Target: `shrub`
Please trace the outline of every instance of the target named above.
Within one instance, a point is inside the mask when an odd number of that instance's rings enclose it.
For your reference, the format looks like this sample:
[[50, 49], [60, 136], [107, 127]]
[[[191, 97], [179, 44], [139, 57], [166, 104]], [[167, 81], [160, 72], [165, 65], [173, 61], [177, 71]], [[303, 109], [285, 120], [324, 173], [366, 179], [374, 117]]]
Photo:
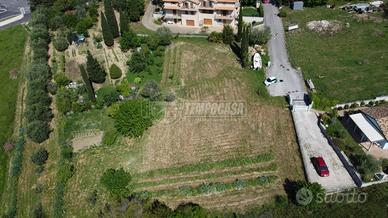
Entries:
[[82, 34], [85, 36], [89, 36], [88, 29], [90, 29], [93, 25], [93, 19], [90, 17], [83, 17], [76, 25], [76, 29], [77, 33]]
[[354, 109], [352, 108], [357, 108], [359, 105], [357, 103], [352, 103], [350, 106], [350, 108]]
[[121, 78], [122, 74], [122, 73], [121, 69], [115, 64], [112, 64], [109, 70], [111, 79], [117, 79]]
[[150, 81], [145, 84], [143, 90], [142, 88], [141, 94], [144, 98], [148, 98], [152, 101], [157, 100], [160, 95], [161, 90], [158, 84], [154, 81]]
[[224, 43], [226, 44], [230, 44], [234, 39], [234, 35], [232, 27], [229, 25], [225, 25], [222, 32], [223, 40]]
[[211, 32], [209, 36], [208, 37], [208, 41], [210, 42], [219, 43], [223, 42], [223, 34], [218, 32]]
[[375, 104], [375, 102], [373, 101], [369, 101], [367, 105], [370, 107], [374, 106]]
[[157, 29], [156, 34], [158, 36], [159, 40], [159, 45], [167, 46], [167, 45], [171, 44], [172, 34], [172, 32], [166, 27], [162, 27]]
[[153, 106], [147, 101], [143, 100], [130, 100], [121, 105], [119, 109], [114, 116], [115, 126], [119, 133], [124, 134], [122, 135], [133, 137], [137, 137], [141, 136], [144, 132], [146, 130], [152, 125], [153, 121], [156, 117], [156, 109], [151, 107]]
[[173, 102], [175, 99], [175, 95], [172, 93], [170, 93], [166, 95], [164, 100], [167, 102]]
[[34, 164], [38, 165], [42, 165], [45, 164], [48, 158], [48, 154], [49, 155], [46, 149], [42, 147], [40, 148], [31, 155], [31, 160]]
[[97, 98], [97, 107], [101, 108], [101, 107], [105, 106], [109, 106], [118, 101], [119, 99], [119, 93], [114, 86], [107, 86], [102, 88], [101, 88], [96, 92]]
[[54, 80], [57, 84], [59, 87], [63, 87], [68, 85], [71, 81], [64, 73], [58, 73], [54, 75]]
[[42, 218], [46, 217], [46, 216], [43, 209], [42, 203], [38, 203], [37, 206], [36, 204], [33, 210], [33, 218]]
[[135, 32], [128, 28], [128, 29], [122, 36], [119, 40], [120, 48], [123, 51], [127, 51], [130, 49], [132, 49], [137, 47], [140, 45], [140, 41], [138, 36], [137, 36]]
[[47, 122], [37, 120], [30, 122], [27, 126], [27, 134], [29, 138], [33, 141], [37, 143], [41, 143], [47, 139], [48, 139], [50, 131], [49, 127]]
[[250, 32], [249, 41], [250, 45], [254, 45], [257, 44], [262, 45], [266, 44], [271, 37], [271, 33], [269, 27], [265, 27], [264, 29], [254, 29]]
[[278, 14], [279, 17], [287, 17], [287, 13], [284, 9], [280, 9], [279, 13]]
[[365, 102], [363, 101], [361, 101], [360, 106], [365, 106]]
[[59, 36], [55, 38], [53, 42], [55, 48], [59, 51], [65, 51], [68, 47], [69, 45], [66, 38], [63, 36]]
[[109, 169], [105, 171], [100, 180], [101, 184], [114, 196], [119, 198], [120, 197], [126, 197], [130, 194], [130, 190], [127, 187], [130, 182], [132, 178], [130, 174], [128, 172], [124, 171], [125, 170], [121, 168], [117, 170], [115, 169]]
[[347, 103], [345, 106], [344, 104], [344, 109], [349, 109], [349, 105]]
[[304, 3], [306, 7], [312, 7], [325, 5], [327, 4], [327, 0], [305, 0]]
[[353, 156], [354, 166], [355, 164], [356, 168], [360, 174], [361, 174], [364, 181], [369, 181], [373, 178], [375, 173], [380, 170], [380, 165], [379, 161], [372, 156], [370, 155], [360, 154], [358, 154]]

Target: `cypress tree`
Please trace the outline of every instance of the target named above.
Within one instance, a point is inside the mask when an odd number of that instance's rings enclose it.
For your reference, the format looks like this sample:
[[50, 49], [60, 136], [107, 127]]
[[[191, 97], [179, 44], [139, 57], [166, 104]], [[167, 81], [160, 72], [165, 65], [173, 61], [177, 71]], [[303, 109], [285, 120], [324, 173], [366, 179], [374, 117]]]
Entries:
[[128, 27], [129, 21], [127, 14], [125, 12], [121, 11], [120, 14], [120, 28], [121, 36], [125, 35], [123, 34], [129, 31], [129, 25]]
[[111, 32], [110, 28], [106, 20], [105, 16], [103, 12], [101, 12], [101, 23], [102, 33], [104, 41], [105, 44], [110, 47], [111, 46], [115, 43], [114, 42], [113, 36]]
[[117, 22], [112, 5], [112, 4], [111, 0], [104, 0], [104, 4], [106, 20], [110, 28], [111, 33], [114, 38], [119, 37], [119, 31]]
[[244, 68], [248, 67], [249, 63], [249, 57], [248, 53], [249, 45], [249, 40], [250, 28], [249, 26], [245, 26], [242, 31], [241, 48], [241, 52], [240, 56], [243, 69]]
[[237, 37], [237, 41], [241, 41], [243, 28], [243, 21], [242, 10], [242, 6], [240, 6], [238, 21], [238, 30]]
[[79, 65], [80, 70], [82, 78], [84, 82], [90, 99], [94, 101], [95, 99], [95, 94], [92, 84], [86, 71], [84, 66], [83, 65]]
[[99, 83], [104, 83], [105, 81], [106, 73], [105, 71], [98, 62], [91, 54], [88, 50], [87, 59], [87, 64], [86, 69], [89, 76], [89, 78], [92, 82]]

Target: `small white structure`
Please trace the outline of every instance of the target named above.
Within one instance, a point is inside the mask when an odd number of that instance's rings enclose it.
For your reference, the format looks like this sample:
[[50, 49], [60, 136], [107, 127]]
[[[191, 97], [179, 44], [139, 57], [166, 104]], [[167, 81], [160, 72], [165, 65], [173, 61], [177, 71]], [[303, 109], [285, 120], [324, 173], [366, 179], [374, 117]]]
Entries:
[[313, 104], [314, 103], [307, 99], [308, 97], [305, 93], [299, 92], [293, 92], [295, 93], [291, 93], [288, 95], [289, 103], [293, 112], [298, 111], [310, 111], [312, 107]]
[[259, 53], [257, 51], [253, 57], [253, 68], [256, 70], [258, 70], [262, 68], [262, 59]]
[[377, 8], [378, 8], [385, 3], [382, 1], [371, 1], [373, 2], [369, 2], [369, 4]]
[[290, 31], [291, 31], [295, 30], [299, 28], [298, 24], [294, 24], [296, 25], [290, 25], [287, 30]]

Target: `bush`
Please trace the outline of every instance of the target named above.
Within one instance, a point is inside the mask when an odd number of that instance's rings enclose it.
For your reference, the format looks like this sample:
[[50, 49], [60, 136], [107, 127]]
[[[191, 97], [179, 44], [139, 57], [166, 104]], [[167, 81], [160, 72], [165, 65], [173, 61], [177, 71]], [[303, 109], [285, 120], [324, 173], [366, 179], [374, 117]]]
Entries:
[[159, 45], [161, 45], [166, 46], [171, 44], [172, 34], [172, 32], [166, 27], [162, 27], [157, 29], [156, 34], [158, 36], [159, 40]]
[[154, 81], [150, 81], [145, 84], [143, 90], [142, 88], [141, 95], [145, 98], [147, 98], [151, 100], [152, 101], [157, 100], [160, 95], [161, 90], [158, 84]]
[[309, 7], [322, 6], [327, 4], [327, 0], [305, 0], [304, 3], [306, 7]]
[[357, 154], [350, 158], [354, 161], [354, 165], [355, 165], [358, 172], [362, 175], [362, 179], [365, 181], [370, 181], [374, 176], [374, 174], [380, 170], [380, 165], [379, 161], [372, 156], [370, 155], [361, 154]]
[[156, 109], [148, 101], [142, 100], [130, 100], [121, 105], [119, 109], [114, 116], [115, 126], [119, 133], [124, 134], [122, 135], [133, 137], [137, 137], [141, 136], [144, 132], [146, 130], [152, 125], [153, 121], [156, 117]]
[[281, 9], [278, 14], [279, 17], [287, 17], [287, 12], [283, 9]]
[[170, 93], [166, 95], [164, 100], [167, 102], [173, 102], [175, 99], [175, 95], [172, 93]]
[[218, 32], [211, 32], [209, 36], [208, 37], [208, 41], [210, 42], [219, 43], [223, 42], [223, 34]]
[[85, 17], [83, 18], [77, 23], [76, 28], [77, 33], [82, 34], [85, 36], [89, 36], [88, 29], [89, 29], [93, 26], [93, 22], [94, 23], [92, 18], [90, 17]]
[[121, 78], [122, 74], [122, 73], [121, 69], [115, 64], [112, 64], [109, 70], [111, 79], [117, 79]]
[[59, 51], [61, 51], [61, 52], [66, 50], [67, 49], [69, 45], [66, 38], [63, 36], [59, 36], [55, 38], [53, 42], [55, 48]]
[[130, 49], [132, 49], [137, 47], [140, 45], [140, 41], [138, 36], [137, 36], [135, 32], [130, 29], [127, 29], [129, 30], [125, 32], [119, 40], [120, 48], [123, 51], [127, 51]]
[[100, 180], [101, 184], [114, 196], [119, 198], [122, 197], [126, 197], [130, 194], [130, 190], [127, 187], [130, 182], [132, 178], [130, 174], [129, 173], [124, 171], [125, 170], [121, 168], [117, 170], [113, 169], [109, 169], [105, 171]]
[[257, 44], [262, 45], [266, 44], [271, 37], [271, 33], [269, 27], [266, 26], [264, 29], [254, 29], [250, 32], [249, 41], [250, 45], [254, 45]]
[[106, 78], [106, 73], [102, 66], [99, 63], [91, 54], [88, 50], [87, 55], [87, 64], [86, 68], [89, 78], [92, 82], [99, 83], [104, 83]]
[[97, 98], [97, 107], [101, 108], [101, 107], [105, 106], [109, 106], [118, 101], [119, 99], [119, 93], [114, 86], [107, 86], [102, 88], [101, 88], [96, 92]]
[[45, 164], [48, 158], [48, 154], [49, 155], [46, 149], [42, 147], [43, 148], [40, 148], [31, 155], [31, 160], [34, 164], [38, 165], [42, 165]]

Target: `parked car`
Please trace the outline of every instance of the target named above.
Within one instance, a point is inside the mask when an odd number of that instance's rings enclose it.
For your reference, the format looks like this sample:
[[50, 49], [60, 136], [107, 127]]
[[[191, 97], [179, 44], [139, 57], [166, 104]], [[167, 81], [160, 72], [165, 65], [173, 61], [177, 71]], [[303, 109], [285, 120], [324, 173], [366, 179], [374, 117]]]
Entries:
[[174, 24], [174, 22], [170, 20], [169, 20], [165, 23], [170, 24]]
[[318, 156], [320, 157], [314, 157], [312, 161], [314, 166], [316, 170], [319, 175], [319, 176], [324, 177], [328, 177], [330, 175], [329, 170], [326, 163], [323, 158], [323, 157]]
[[271, 77], [267, 78], [264, 82], [265, 86], [270, 86], [268, 85], [274, 84], [278, 82], [278, 79], [275, 77]]

